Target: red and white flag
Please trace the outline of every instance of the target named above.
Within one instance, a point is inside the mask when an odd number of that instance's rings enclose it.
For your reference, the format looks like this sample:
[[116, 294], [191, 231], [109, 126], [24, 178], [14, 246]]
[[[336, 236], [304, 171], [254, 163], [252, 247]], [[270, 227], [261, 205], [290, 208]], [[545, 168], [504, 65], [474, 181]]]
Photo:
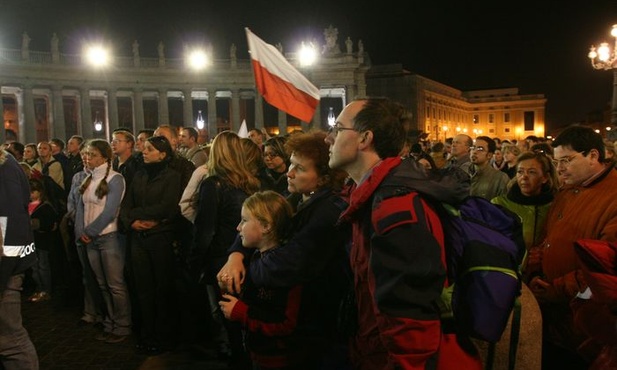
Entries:
[[286, 60], [276, 47], [266, 43], [254, 34], [247, 28], [245, 28], [247, 36], [249, 49], [257, 88], [260, 93], [269, 104], [305, 122], [310, 122], [314, 114], [320, 99], [319, 89], [315, 86]]

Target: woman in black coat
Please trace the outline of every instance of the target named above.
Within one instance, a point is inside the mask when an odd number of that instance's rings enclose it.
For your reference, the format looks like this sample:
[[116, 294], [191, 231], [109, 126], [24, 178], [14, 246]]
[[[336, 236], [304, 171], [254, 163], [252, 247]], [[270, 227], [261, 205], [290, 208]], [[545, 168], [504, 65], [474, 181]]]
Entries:
[[173, 348], [177, 339], [174, 330], [177, 316], [174, 310], [175, 294], [174, 285], [175, 273], [174, 234], [178, 218], [180, 214], [178, 205], [182, 191], [180, 178], [175, 171], [167, 166], [173, 155], [173, 151], [168, 140], [162, 136], [153, 136], [146, 141], [143, 153], [144, 168], [136, 173], [122, 203], [120, 217], [129, 235], [131, 254], [131, 264], [134, 280], [137, 307], [132, 308], [139, 310], [139, 340], [136, 350], [154, 355]]

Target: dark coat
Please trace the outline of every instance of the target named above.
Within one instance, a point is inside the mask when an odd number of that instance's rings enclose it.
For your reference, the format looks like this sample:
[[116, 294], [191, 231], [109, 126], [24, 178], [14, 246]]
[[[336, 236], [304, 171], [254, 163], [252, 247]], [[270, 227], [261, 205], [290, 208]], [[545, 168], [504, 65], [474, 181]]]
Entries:
[[137, 172], [131, 184], [126, 193], [121, 206], [120, 219], [124, 226], [125, 230], [133, 231], [130, 225], [136, 220], [152, 220], [161, 222], [157, 226], [152, 229], [145, 232], [147, 235], [162, 232], [173, 232], [175, 229], [176, 222], [180, 215], [179, 202], [182, 191], [181, 187], [180, 178], [175, 171], [167, 167], [166, 163], [153, 171], [148, 169], [146, 164], [144, 169]]

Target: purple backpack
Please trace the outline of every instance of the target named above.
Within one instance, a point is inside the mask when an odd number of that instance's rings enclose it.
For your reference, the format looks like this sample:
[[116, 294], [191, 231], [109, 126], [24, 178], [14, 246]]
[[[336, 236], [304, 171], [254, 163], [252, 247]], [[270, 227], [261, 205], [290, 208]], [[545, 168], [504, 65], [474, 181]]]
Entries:
[[453, 318], [456, 331], [472, 337], [494, 343], [500, 340], [521, 289], [521, 284], [519, 267], [526, 250], [523, 238], [521, 218], [514, 213], [481, 197], [470, 196], [456, 207], [441, 203], [436, 206], [442, 225], [445, 242], [449, 287], [444, 289], [442, 296], [442, 318]]

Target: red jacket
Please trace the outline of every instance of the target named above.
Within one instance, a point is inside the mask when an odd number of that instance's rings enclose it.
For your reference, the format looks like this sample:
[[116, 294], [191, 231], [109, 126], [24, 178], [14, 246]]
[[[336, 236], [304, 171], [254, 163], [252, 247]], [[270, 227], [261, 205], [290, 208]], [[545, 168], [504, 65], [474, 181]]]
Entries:
[[350, 262], [353, 271], [358, 312], [359, 329], [351, 347], [352, 360], [359, 369], [375, 370], [384, 369], [482, 369], [479, 359], [463, 352], [451, 336], [444, 336], [441, 329], [440, 316], [436, 303], [441, 294], [446, 278], [443, 251], [443, 236], [438, 216], [417, 193], [413, 192], [413, 201], [402, 207], [403, 211], [384, 218], [386, 224], [380, 224], [377, 233], [371, 222], [372, 212], [379, 212], [380, 202], [401, 202], [396, 197], [381, 199], [389, 190], [404, 186], [431, 194], [443, 201], [450, 201], [454, 198], [467, 196], [469, 190], [461, 184], [440, 188], [428, 180], [424, 172], [412, 159], [401, 162], [401, 158], [387, 158], [377, 165], [372, 172], [351, 194], [350, 206], [341, 216], [341, 220], [351, 222], [353, 230]]

